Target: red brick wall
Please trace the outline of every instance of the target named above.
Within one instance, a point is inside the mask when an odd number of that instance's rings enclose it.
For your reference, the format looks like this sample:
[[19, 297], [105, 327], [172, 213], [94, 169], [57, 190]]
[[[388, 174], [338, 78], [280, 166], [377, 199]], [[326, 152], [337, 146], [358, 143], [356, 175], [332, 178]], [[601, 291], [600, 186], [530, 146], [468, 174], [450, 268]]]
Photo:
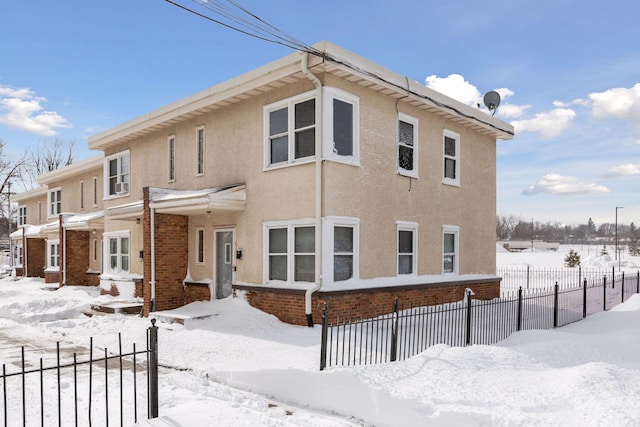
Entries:
[[211, 295], [210, 288], [208, 284], [204, 284], [186, 283], [185, 290], [185, 305], [197, 301], [210, 301]]
[[[338, 316], [347, 316], [351, 313], [358, 316], [371, 317], [392, 312], [395, 298], [398, 298], [399, 304], [405, 308], [440, 304], [462, 300], [465, 294], [465, 289], [470, 288], [475, 293], [474, 298], [479, 299], [490, 299], [500, 297], [500, 280], [490, 282], [469, 282], [447, 283], [436, 285], [422, 285], [374, 288], [350, 291], [323, 292], [315, 293], [312, 298], [312, 312], [313, 322], [317, 324], [321, 322], [322, 310], [326, 302], [329, 310], [329, 322], [335, 322]], [[246, 297], [251, 305], [261, 310], [274, 315], [284, 322], [299, 325], [307, 325], [305, 310], [304, 291], [235, 285], [236, 289], [247, 290]]]
[[35, 239], [31, 238], [26, 240], [27, 249], [26, 252], [26, 262], [27, 260], [26, 269], [26, 277], [37, 277], [44, 278], [44, 268], [46, 265], [46, 247], [44, 239]]
[[54, 271], [56, 272], [46, 272], [44, 273], [45, 283], [50, 284], [50, 283], [54, 283], [59, 284], [61, 275], [59, 271]]
[[80, 231], [66, 230], [66, 244], [64, 264], [66, 271], [66, 277], [65, 284], [71, 286], [76, 286], [89, 285], [87, 271], [89, 268], [90, 246], [90, 231]]
[[[188, 216], [159, 214], [155, 213], [155, 228], [155, 311], [173, 309], [185, 305], [185, 295], [183, 281], [186, 276], [188, 263]], [[151, 236], [149, 200], [148, 188], [144, 188], [144, 242], [143, 246], [144, 254], [144, 268], [143, 291], [144, 305], [143, 314], [148, 317], [151, 307]]]

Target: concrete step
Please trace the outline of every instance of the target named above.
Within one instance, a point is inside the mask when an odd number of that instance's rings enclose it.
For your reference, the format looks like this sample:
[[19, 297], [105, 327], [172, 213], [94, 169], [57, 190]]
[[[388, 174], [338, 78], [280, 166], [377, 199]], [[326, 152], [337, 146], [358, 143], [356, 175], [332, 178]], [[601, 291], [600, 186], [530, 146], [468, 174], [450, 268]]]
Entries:
[[112, 303], [98, 304], [94, 304], [90, 307], [92, 311], [99, 312], [105, 314], [123, 314], [136, 315], [141, 313], [143, 307], [143, 303], [127, 302], [110, 302]]

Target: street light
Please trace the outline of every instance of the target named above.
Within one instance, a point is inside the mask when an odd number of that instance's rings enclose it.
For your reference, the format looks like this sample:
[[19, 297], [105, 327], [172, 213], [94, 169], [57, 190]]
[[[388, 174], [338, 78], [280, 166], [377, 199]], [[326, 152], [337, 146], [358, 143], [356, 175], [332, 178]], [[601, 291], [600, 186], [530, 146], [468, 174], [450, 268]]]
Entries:
[[625, 207], [620, 207], [616, 206], [615, 211], [615, 260], [618, 260], [618, 209], [621, 209]]

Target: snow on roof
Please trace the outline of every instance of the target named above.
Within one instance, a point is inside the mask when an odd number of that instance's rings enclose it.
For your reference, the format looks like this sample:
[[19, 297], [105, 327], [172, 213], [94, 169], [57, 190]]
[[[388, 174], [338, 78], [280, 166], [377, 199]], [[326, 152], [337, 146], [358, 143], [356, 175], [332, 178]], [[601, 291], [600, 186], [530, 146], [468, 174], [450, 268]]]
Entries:
[[84, 214], [73, 214], [69, 217], [65, 217], [64, 220], [65, 225], [81, 224], [88, 223], [96, 219], [103, 218], [104, 216], [104, 212], [100, 211], [99, 212], [95, 212]]
[[238, 189], [245, 184], [232, 184], [234, 185], [223, 186], [198, 190], [179, 190], [163, 188], [151, 187], [149, 190], [149, 196], [150, 202], [174, 201], [195, 198], [204, 197], [230, 189]]

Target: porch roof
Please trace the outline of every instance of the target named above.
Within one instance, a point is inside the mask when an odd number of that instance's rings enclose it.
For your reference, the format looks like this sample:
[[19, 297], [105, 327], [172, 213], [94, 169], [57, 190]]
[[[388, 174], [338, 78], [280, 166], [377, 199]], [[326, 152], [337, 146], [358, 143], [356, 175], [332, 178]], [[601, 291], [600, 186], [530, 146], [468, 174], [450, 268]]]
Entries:
[[68, 229], [74, 229], [76, 230], [81, 229], [100, 228], [104, 227], [104, 211], [95, 212], [84, 214], [73, 214], [64, 217], [64, 226]]
[[149, 188], [149, 206], [159, 213], [185, 215], [199, 215], [216, 211], [237, 211], [244, 210], [246, 203], [246, 185], [241, 183], [199, 190], [180, 190], [152, 187]]

